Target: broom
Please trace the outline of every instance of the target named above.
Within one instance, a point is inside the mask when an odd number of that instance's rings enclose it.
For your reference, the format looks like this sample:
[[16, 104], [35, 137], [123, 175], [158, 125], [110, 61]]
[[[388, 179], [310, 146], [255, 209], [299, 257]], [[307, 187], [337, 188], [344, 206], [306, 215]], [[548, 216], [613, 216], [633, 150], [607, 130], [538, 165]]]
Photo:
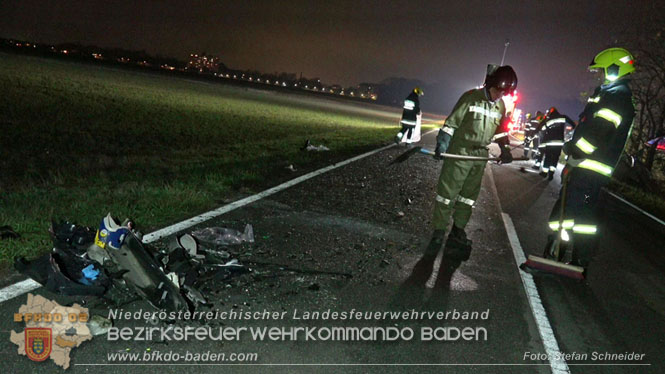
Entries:
[[528, 268], [549, 273], [556, 274], [575, 279], [584, 280], [584, 268], [579, 266], [567, 264], [560, 262], [560, 253], [563, 229], [564, 211], [567, 193], [568, 175], [566, 174], [563, 181], [562, 196], [558, 226], [558, 233], [556, 238], [552, 244], [553, 247], [550, 253], [555, 260], [537, 256], [529, 255], [526, 262], [520, 265], [520, 269], [525, 270]]

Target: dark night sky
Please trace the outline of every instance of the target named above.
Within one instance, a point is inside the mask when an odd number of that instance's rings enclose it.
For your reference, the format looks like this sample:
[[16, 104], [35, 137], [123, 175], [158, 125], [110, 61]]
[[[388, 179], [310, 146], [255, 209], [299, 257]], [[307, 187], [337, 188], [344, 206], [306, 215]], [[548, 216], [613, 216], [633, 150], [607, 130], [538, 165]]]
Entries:
[[506, 37], [512, 41], [506, 56], [506, 64], [513, 65], [519, 77], [520, 107], [532, 111], [555, 105], [575, 119], [583, 107], [578, 94], [594, 85], [585, 69], [595, 53], [612, 44], [626, 30], [640, 28], [641, 1], [419, 1], [386, 0], [356, 1], [314, 0], [262, 1], [105, 1], [86, 0], [74, 1], [1, 0], [0, 5], [0, 36], [50, 43], [72, 42], [139, 50], [184, 59], [191, 52], [206, 52], [220, 56], [227, 66], [240, 69], [255, 69], [266, 72], [301, 72], [308, 77], [318, 77], [328, 84], [354, 85], [363, 82], [377, 82], [392, 76], [419, 79], [429, 84], [438, 83], [446, 90], [435, 95], [442, 102], [422, 101], [425, 110], [447, 113], [463, 91], [482, 83], [486, 64], [500, 62]]

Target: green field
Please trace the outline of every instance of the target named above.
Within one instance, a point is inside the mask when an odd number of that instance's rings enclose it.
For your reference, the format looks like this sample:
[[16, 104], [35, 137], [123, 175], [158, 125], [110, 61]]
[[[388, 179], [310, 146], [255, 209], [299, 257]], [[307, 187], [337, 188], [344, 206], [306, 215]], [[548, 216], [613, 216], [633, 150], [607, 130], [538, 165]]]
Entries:
[[[0, 103], [0, 225], [10, 225], [23, 236], [17, 240], [0, 240], [0, 264], [6, 265], [15, 256], [33, 256], [51, 249], [47, 229], [51, 218], [64, 218], [94, 227], [108, 211], [120, 218], [131, 217], [147, 232], [221, 205], [223, 200], [271, 186], [312, 169], [388, 143], [395, 134], [400, 113], [381, 107], [294, 94], [285, 94], [89, 65], [0, 53], [0, 85], [2, 92]], [[331, 152], [306, 152], [298, 150], [307, 139], [330, 148]], [[286, 169], [291, 163], [297, 169], [295, 173]]]

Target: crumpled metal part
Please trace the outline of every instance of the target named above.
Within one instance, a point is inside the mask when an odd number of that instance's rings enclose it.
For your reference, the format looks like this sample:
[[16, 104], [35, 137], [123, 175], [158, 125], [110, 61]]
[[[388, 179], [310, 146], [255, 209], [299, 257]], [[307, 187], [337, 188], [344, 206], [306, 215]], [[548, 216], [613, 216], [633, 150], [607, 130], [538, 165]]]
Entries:
[[52, 221], [49, 231], [55, 248], [67, 248], [75, 250], [82, 254], [84, 250], [94, 242], [95, 231], [88, 227], [80, 225], [67, 221], [62, 221], [58, 222]]
[[[143, 244], [129, 229], [124, 234], [122, 241], [108, 242], [105, 249], [111, 259], [119, 271], [124, 271], [122, 277], [127, 283], [132, 288], [156, 308], [171, 311], [183, 311], [188, 309], [186, 302], [180, 293], [179, 289], [168, 277], [158, 262], [146, 249]], [[113, 239], [113, 231], [119, 231], [112, 225], [107, 225], [108, 237]], [[99, 230], [97, 237], [102, 236]], [[114, 249], [116, 245], [120, 246]]]
[[[119, 226], [110, 214], [102, 219], [98, 230], [67, 221], [53, 222], [49, 230], [54, 244], [52, 252], [31, 261], [19, 257], [15, 262], [16, 269], [40, 283], [52, 292], [72, 296], [99, 296], [117, 306], [136, 300], [134, 293], [157, 308], [172, 311], [193, 310], [202, 305], [211, 305], [200, 289], [208, 282], [226, 280], [232, 276], [247, 271], [228, 251], [215, 247], [202, 246], [193, 235], [185, 234], [173, 238], [164, 250], [143, 244], [132, 221], [126, 220]], [[247, 225], [243, 233], [223, 231], [234, 236], [234, 240], [253, 241], [252, 225]]]

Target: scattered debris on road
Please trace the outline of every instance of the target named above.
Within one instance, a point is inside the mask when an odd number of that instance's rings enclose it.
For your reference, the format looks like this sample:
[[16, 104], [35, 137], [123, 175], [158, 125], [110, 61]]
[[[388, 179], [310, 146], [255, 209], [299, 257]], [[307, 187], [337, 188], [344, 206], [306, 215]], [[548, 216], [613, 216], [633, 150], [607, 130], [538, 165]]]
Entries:
[[234, 275], [248, 270], [220, 246], [254, 241], [252, 225], [247, 225], [243, 233], [231, 229], [213, 228], [199, 230], [198, 234], [215, 247], [202, 246], [194, 234], [186, 234], [175, 237], [163, 248], [158, 248], [142, 243], [138, 236], [134, 223], [127, 219], [120, 225], [109, 215], [103, 218], [98, 230], [68, 222], [53, 222], [50, 229], [53, 245], [52, 251], [32, 261], [21, 258], [15, 259], [15, 269], [45, 286], [51, 292], [71, 296], [99, 296], [116, 305], [135, 300], [127, 295], [137, 294], [156, 308], [172, 311], [195, 310], [198, 306], [209, 305], [208, 300], [199, 289], [209, 281], [226, 281]]
[[97, 336], [106, 334], [113, 325], [111, 320], [98, 315], [94, 315], [90, 317], [87, 323], [87, 326], [93, 336]]
[[313, 145], [309, 139], [308, 138], [305, 144], [301, 149], [301, 150], [312, 151], [329, 151], [330, 149], [324, 145], [321, 145], [323, 144], [317, 146]]
[[254, 237], [252, 225], [247, 224], [242, 233], [236, 230], [227, 228], [217, 227], [206, 228], [192, 232], [192, 235], [201, 242], [218, 246], [242, 244], [244, 242], [254, 243]]

